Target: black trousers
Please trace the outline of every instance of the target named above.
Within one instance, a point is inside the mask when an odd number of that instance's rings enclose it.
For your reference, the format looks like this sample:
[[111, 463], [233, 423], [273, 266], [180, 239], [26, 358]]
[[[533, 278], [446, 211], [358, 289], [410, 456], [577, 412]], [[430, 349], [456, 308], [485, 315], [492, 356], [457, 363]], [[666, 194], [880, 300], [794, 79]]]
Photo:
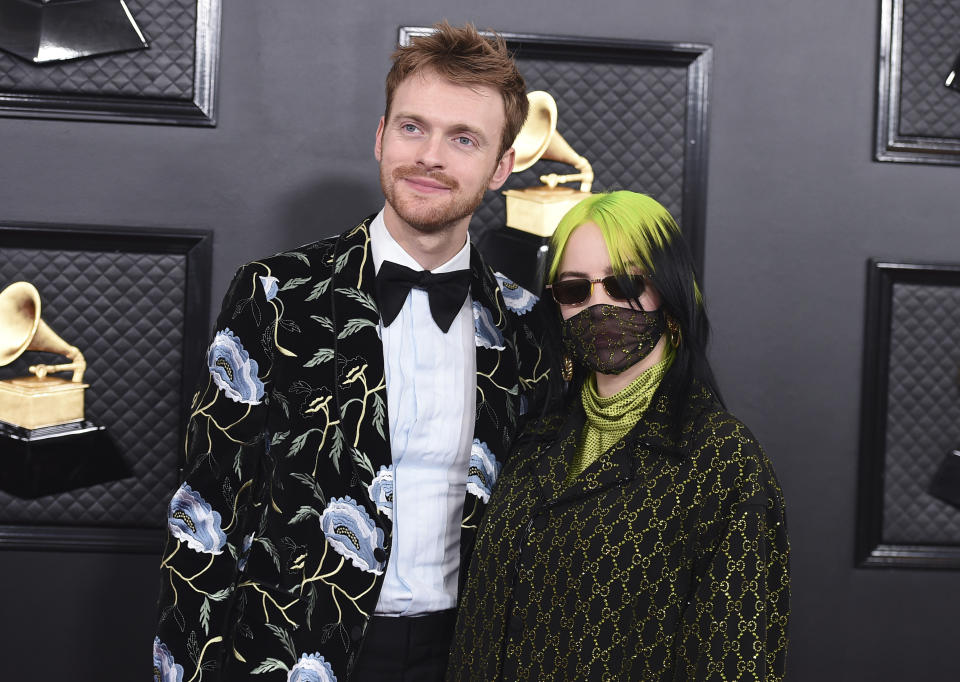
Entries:
[[420, 616], [404, 617], [374, 616], [368, 625], [359, 659], [351, 679], [357, 682], [442, 682], [446, 668], [452, 636], [456, 619], [456, 611], [452, 609]]

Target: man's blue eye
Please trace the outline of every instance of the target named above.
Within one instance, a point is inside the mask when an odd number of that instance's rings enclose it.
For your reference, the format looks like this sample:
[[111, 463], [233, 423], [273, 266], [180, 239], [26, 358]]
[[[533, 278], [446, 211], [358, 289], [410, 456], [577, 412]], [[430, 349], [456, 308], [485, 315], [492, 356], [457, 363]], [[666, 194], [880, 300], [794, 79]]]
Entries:
[[415, 132], [417, 131], [417, 127], [413, 124], [409, 123], [402, 125], [402, 129], [406, 132]]
[[465, 146], [472, 145], [473, 145], [473, 140], [465, 136], [459, 136], [457, 139], [458, 143]]

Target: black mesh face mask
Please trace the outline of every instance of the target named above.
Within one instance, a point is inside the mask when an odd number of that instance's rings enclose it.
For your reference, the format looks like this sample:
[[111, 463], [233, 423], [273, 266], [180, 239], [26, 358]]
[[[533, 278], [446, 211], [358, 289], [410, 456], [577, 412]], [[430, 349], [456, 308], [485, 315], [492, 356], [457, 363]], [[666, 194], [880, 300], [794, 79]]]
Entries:
[[662, 308], [651, 312], [606, 304], [596, 304], [589, 307], [562, 322], [562, 338], [566, 350], [573, 360], [593, 371], [605, 374], [620, 374], [650, 354], [667, 328]]

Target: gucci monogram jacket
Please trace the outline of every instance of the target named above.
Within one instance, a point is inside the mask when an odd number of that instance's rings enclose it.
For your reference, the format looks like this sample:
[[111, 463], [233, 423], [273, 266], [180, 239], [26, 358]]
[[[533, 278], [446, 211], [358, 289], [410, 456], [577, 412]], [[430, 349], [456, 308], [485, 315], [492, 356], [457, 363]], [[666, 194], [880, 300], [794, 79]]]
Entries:
[[631, 433], [600, 456], [568, 486], [563, 484], [585, 419], [579, 403], [569, 416], [538, 422], [506, 464], [481, 525], [460, 606], [447, 678], [454, 681], [537, 680], [625, 680], [650, 682], [771, 681], [784, 679], [789, 607], [788, 545], [783, 497], [771, 464], [750, 432], [703, 389], [687, 407], [680, 432], [669, 427], [676, 406], [660, 391]]

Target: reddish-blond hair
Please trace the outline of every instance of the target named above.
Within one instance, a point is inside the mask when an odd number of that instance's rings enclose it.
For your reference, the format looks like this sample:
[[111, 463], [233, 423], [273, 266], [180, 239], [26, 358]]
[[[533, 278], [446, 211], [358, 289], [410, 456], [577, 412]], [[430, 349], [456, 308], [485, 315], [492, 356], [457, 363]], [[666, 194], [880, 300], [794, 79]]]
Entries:
[[389, 119], [393, 94], [401, 83], [415, 73], [432, 70], [456, 85], [468, 86], [486, 86], [499, 92], [503, 98], [506, 121], [503, 129], [499, 155], [503, 155], [512, 145], [526, 118], [528, 110], [525, 81], [518, 70], [502, 36], [495, 33], [490, 37], [482, 36], [472, 24], [468, 23], [461, 27], [454, 27], [444, 20], [433, 26], [433, 33], [412, 38], [409, 45], [400, 47], [391, 55], [393, 63], [386, 80], [386, 105], [385, 118]]

